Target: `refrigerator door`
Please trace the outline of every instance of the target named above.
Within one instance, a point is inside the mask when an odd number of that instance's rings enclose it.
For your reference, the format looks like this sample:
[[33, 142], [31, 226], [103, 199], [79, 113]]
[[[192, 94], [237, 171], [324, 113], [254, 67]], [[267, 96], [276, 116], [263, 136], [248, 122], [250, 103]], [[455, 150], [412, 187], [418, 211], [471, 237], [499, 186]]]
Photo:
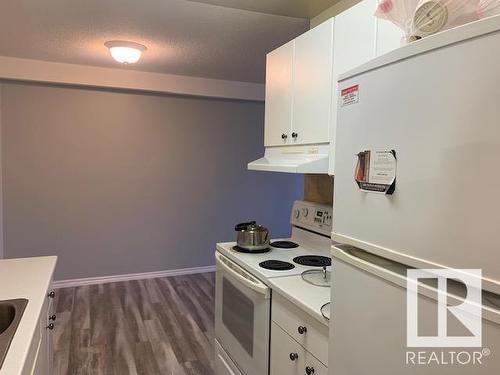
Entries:
[[[500, 312], [489, 301], [496, 302], [500, 310], [500, 297], [485, 295], [490, 305], [484, 307], [482, 325], [482, 346], [477, 348], [417, 348], [407, 347], [407, 299], [405, 274], [407, 267], [348, 246], [341, 245], [331, 250], [336, 271], [332, 273], [332, 319], [330, 324], [329, 367], [330, 374], [355, 375], [365, 374], [382, 375], [471, 375], [488, 375], [500, 373]], [[422, 288], [422, 293], [418, 295], [418, 318], [420, 334], [431, 335], [437, 331], [437, 303], [433, 296], [432, 288]], [[459, 323], [448, 317], [448, 333], [459, 334], [463, 329]], [[465, 362], [471, 356], [481, 357], [482, 365], [472, 360], [466, 364], [458, 363], [456, 353], [467, 352], [458, 356], [458, 361]], [[439, 363], [430, 358], [433, 352], [437, 354]], [[455, 354], [455, 363], [451, 365], [451, 359]]]
[[[485, 289], [500, 293], [499, 219], [500, 207], [499, 185], [500, 137], [499, 107], [500, 89], [499, 67], [500, 63], [500, 17], [495, 17], [432, 36], [385, 55], [341, 77], [339, 84], [340, 96], [338, 107], [335, 186], [334, 240], [356, 246], [391, 259], [420, 268], [448, 267], [466, 269], [482, 269]], [[367, 151], [394, 151], [396, 156], [395, 189], [392, 195], [361, 190], [354, 177], [364, 177], [369, 168], [358, 170], [358, 154]]]

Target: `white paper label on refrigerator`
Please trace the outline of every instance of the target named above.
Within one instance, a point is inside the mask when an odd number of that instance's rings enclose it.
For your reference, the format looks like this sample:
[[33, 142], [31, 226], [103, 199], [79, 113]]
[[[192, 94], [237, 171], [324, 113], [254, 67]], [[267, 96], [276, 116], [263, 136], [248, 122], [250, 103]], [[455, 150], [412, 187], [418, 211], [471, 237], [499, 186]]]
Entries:
[[359, 101], [359, 85], [355, 85], [341, 90], [341, 107], [358, 103]]
[[381, 151], [365, 151], [358, 153], [358, 162], [356, 166], [355, 179], [360, 189], [366, 192], [374, 192], [387, 194], [391, 194], [395, 191], [396, 173], [396, 168], [397, 164], [396, 153], [394, 150], [383, 150]]

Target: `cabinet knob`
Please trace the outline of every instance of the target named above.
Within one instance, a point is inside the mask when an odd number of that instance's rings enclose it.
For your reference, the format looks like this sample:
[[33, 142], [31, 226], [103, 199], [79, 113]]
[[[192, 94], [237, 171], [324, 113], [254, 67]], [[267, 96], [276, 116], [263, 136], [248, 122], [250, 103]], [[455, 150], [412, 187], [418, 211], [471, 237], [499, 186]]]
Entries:
[[55, 326], [54, 327], [54, 323], [50, 323], [46, 328], [50, 330], [53, 330]]
[[305, 369], [305, 371], [307, 375], [311, 375], [315, 373], [314, 367], [307, 366]]
[[287, 139], [287, 134], [283, 133], [281, 136], [282, 139], [285, 140]]
[[55, 294], [56, 295], [54, 291], [50, 291], [52, 292], [48, 293], [48, 297], [51, 298], [55, 298]]
[[298, 333], [301, 334], [301, 335], [306, 333], [307, 332], [307, 328], [304, 326], [299, 326], [298, 329]]
[[298, 133], [294, 132], [290, 135], [292, 135], [292, 138], [296, 139], [298, 137]]
[[296, 353], [290, 353], [289, 357], [291, 361], [296, 361], [294, 360], [298, 359], [298, 354]]
[[56, 315], [55, 314], [49, 317], [49, 322], [51, 320], [52, 321], [56, 321]]

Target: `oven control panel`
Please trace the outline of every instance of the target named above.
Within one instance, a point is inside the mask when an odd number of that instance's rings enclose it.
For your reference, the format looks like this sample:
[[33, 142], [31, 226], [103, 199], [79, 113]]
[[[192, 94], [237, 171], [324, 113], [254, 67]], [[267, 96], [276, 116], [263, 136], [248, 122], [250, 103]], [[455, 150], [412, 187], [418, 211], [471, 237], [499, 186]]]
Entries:
[[305, 201], [295, 201], [292, 211], [291, 220], [291, 224], [295, 226], [300, 227], [329, 236], [331, 235], [332, 229], [332, 217], [333, 207]]

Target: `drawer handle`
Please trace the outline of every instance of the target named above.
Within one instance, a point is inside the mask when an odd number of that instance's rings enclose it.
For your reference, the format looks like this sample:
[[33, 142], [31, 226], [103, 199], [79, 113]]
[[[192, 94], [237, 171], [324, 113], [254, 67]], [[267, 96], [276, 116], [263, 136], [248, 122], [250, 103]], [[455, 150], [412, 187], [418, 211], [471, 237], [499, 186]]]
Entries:
[[304, 326], [299, 326], [298, 329], [298, 333], [302, 335], [306, 333], [307, 332], [307, 328]]
[[314, 367], [309, 367], [308, 365], [305, 369], [306, 374], [309, 375], [313, 375], [315, 372]]
[[286, 140], [288, 136], [286, 135], [288, 134], [283, 133], [281, 136], [282, 139], [285, 140]]
[[56, 321], [56, 315], [55, 314], [49, 317], [49, 322], [51, 320], [52, 321]]
[[55, 292], [54, 291], [50, 291], [52, 292], [48, 293], [48, 297], [51, 298], [55, 298]]
[[298, 359], [298, 354], [296, 353], [290, 353], [290, 355], [289, 356], [291, 361], [296, 361], [294, 360]]
[[297, 139], [298, 135], [298, 133], [294, 132], [292, 134], [292, 138]]
[[55, 326], [54, 327], [54, 323], [50, 323], [46, 328], [50, 330], [53, 330]]

